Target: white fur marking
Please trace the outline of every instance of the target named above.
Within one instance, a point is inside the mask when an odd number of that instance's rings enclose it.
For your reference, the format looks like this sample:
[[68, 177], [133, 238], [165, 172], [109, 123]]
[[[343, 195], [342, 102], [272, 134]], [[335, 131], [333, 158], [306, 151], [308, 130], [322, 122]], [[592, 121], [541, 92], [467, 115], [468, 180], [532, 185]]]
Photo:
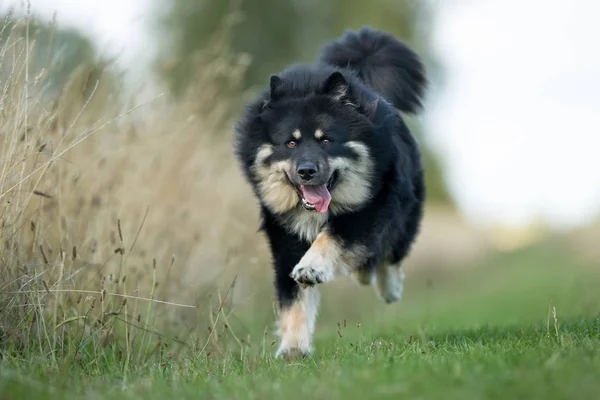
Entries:
[[314, 135], [316, 139], [320, 139], [324, 136], [324, 132], [320, 129], [316, 129], [316, 130], [314, 134]]
[[318, 312], [319, 298], [319, 293], [317, 287], [301, 288], [296, 301], [291, 307], [281, 310], [279, 325], [279, 334], [281, 338], [280, 345], [275, 355], [276, 357], [287, 356], [293, 356], [298, 353], [309, 356], [312, 352], [312, 338], [314, 333], [316, 320]]
[[301, 239], [311, 243], [315, 240], [320, 231], [327, 221], [328, 215], [305, 210], [300, 208], [291, 212], [287, 217], [286, 226], [291, 233], [298, 235]]
[[297, 140], [300, 140], [302, 136], [301, 131], [299, 129], [295, 129], [297, 130], [294, 130], [293, 135], [292, 133], [293, 137]]
[[262, 199], [269, 208], [277, 213], [284, 213], [289, 211], [298, 205], [298, 197], [295, 191], [289, 184], [286, 177], [286, 172], [290, 167], [289, 161], [280, 161], [265, 165], [266, 159], [273, 154], [273, 147], [270, 145], [262, 145], [259, 149], [254, 163], [252, 167], [252, 171], [258, 182], [258, 188]]
[[399, 301], [401, 298], [403, 290], [403, 282], [405, 275], [401, 268], [397, 265], [391, 265], [385, 264], [380, 266], [377, 272], [375, 282], [379, 295], [389, 304]]
[[273, 154], [273, 146], [268, 144], [264, 144], [259, 147], [259, 148], [257, 152], [255, 163], [256, 164], [263, 162], [268, 157]]
[[367, 146], [359, 142], [351, 141], [344, 144], [359, 155], [359, 159], [355, 161], [344, 157], [335, 157], [330, 160], [331, 167], [340, 171], [338, 180], [331, 193], [332, 199], [330, 205], [331, 212], [336, 214], [353, 210], [369, 201], [372, 198], [370, 181], [372, 177], [374, 164]]

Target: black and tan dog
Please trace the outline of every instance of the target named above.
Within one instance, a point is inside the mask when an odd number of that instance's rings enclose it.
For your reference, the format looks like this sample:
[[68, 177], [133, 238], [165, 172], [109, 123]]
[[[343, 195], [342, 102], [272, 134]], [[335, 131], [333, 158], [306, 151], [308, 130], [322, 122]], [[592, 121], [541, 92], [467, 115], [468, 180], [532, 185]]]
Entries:
[[399, 265], [409, 251], [420, 226], [424, 196], [423, 172], [419, 147], [398, 111], [413, 113], [419, 110], [426, 83], [424, 68], [418, 56], [404, 44], [387, 33], [365, 27], [358, 31], [349, 31], [342, 37], [325, 45], [317, 62], [311, 65], [295, 65], [270, 78], [270, 84], [247, 108], [240, 122], [236, 125], [235, 154], [260, 203], [262, 220], [261, 226], [269, 241], [275, 269], [275, 284], [280, 310], [279, 332], [282, 340], [276, 355], [310, 354], [318, 304], [317, 284], [331, 281], [338, 274], [353, 276], [362, 284], [373, 284], [382, 298], [389, 303], [400, 300], [403, 275]]

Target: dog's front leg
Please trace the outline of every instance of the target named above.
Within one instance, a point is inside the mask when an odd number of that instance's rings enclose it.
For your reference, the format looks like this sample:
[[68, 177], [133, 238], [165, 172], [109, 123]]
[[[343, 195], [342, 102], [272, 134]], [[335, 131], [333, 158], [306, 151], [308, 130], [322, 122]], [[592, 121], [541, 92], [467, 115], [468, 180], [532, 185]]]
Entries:
[[342, 241], [327, 231], [323, 231], [317, 237], [308, 250], [304, 253], [291, 272], [285, 273], [286, 267], [297, 253], [293, 252], [282, 253], [278, 260], [282, 262], [277, 270], [277, 284], [280, 302], [280, 327], [281, 343], [276, 355], [293, 355], [297, 353], [305, 355], [312, 354], [312, 342], [319, 301], [319, 296], [316, 284], [331, 281], [338, 272], [348, 273], [354, 270], [364, 262], [367, 253], [362, 246], [352, 246], [348, 248], [342, 245]]
[[304, 286], [309, 286], [333, 280], [338, 273], [349, 275], [355, 272], [365, 263], [368, 254], [366, 247], [357, 244], [353, 246], [344, 246], [342, 240], [327, 231], [323, 231], [318, 236], [293, 270], [291, 276], [295, 281]]
[[319, 295], [317, 287], [298, 287], [290, 301], [280, 304], [279, 326], [280, 344], [275, 357], [286, 357], [307, 356], [312, 353], [312, 339], [314, 332], [318, 309]]
[[302, 286], [309, 286], [330, 281], [334, 279], [337, 265], [340, 261], [341, 249], [336, 239], [328, 232], [324, 231], [319, 234], [309, 249], [294, 268], [290, 276]]
[[312, 341], [318, 309], [318, 291], [316, 287], [304, 287], [291, 278], [290, 274], [294, 267], [308, 250], [308, 245], [282, 230], [277, 225], [267, 225], [266, 231], [269, 236], [275, 268], [275, 286], [279, 307], [278, 333], [280, 337], [280, 343], [275, 357], [289, 357], [309, 355], [312, 353]]

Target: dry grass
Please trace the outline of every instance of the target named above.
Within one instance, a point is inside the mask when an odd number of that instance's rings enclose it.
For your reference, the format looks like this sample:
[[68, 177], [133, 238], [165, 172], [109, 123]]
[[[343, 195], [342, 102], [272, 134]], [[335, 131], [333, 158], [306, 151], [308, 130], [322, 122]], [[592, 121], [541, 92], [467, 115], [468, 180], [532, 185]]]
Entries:
[[[46, 76], [31, 77], [27, 62], [36, 42], [25, 40], [5, 29], [6, 42], [0, 51], [1, 80], [0, 85], [0, 322], [3, 344], [22, 349], [37, 345], [41, 354], [54, 354], [73, 339], [81, 347], [88, 338], [100, 338], [99, 344], [107, 344], [121, 333], [125, 333], [124, 351], [131, 352], [130, 344], [137, 339], [140, 351], [151, 349], [156, 340], [145, 334], [156, 329], [182, 333], [173, 323], [185, 323], [190, 331], [210, 324], [206, 291], [230, 283], [236, 265], [257, 263], [263, 244], [256, 233], [257, 210], [232, 158], [229, 141], [232, 109], [240, 105], [236, 90], [248, 59], [227, 53], [228, 24], [216, 35], [212, 46], [198, 55], [200, 67], [186, 98], [176, 102], [163, 96], [126, 105], [105, 81], [90, 82], [86, 69], [77, 70], [56, 99], [45, 94]], [[16, 25], [26, 30], [26, 20]]]

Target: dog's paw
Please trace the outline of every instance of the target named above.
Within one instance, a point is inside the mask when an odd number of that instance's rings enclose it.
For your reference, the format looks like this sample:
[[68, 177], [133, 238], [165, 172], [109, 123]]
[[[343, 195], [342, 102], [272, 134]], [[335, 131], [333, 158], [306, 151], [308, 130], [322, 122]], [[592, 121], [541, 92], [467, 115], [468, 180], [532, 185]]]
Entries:
[[401, 300], [402, 296], [402, 288], [401, 286], [399, 287], [394, 289], [386, 292], [381, 293], [381, 295], [386, 304], [392, 304], [397, 302]]
[[309, 266], [303, 266], [299, 264], [292, 272], [291, 277], [300, 284], [304, 286], [311, 286], [316, 284], [323, 283], [327, 281], [332, 279], [328, 271]]
[[382, 266], [377, 275], [377, 286], [379, 294], [387, 304], [395, 303], [401, 300], [403, 289], [403, 282], [405, 275], [399, 267], [395, 266]]
[[312, 354], [312, 349], [310, 346], [288, 347], [290, 346], [281, 345], [275, 354], [275, 358], [278, 359], [292, 360], [302, 358], [309, 358]]
[[305, 255], [295, 267], [290, 275], [295, 281], [304, 286], [310, 286], [332, 280], [334, 277], [334, 267], [333, 262], [318, 254], [314, 254], [309, 251]]

